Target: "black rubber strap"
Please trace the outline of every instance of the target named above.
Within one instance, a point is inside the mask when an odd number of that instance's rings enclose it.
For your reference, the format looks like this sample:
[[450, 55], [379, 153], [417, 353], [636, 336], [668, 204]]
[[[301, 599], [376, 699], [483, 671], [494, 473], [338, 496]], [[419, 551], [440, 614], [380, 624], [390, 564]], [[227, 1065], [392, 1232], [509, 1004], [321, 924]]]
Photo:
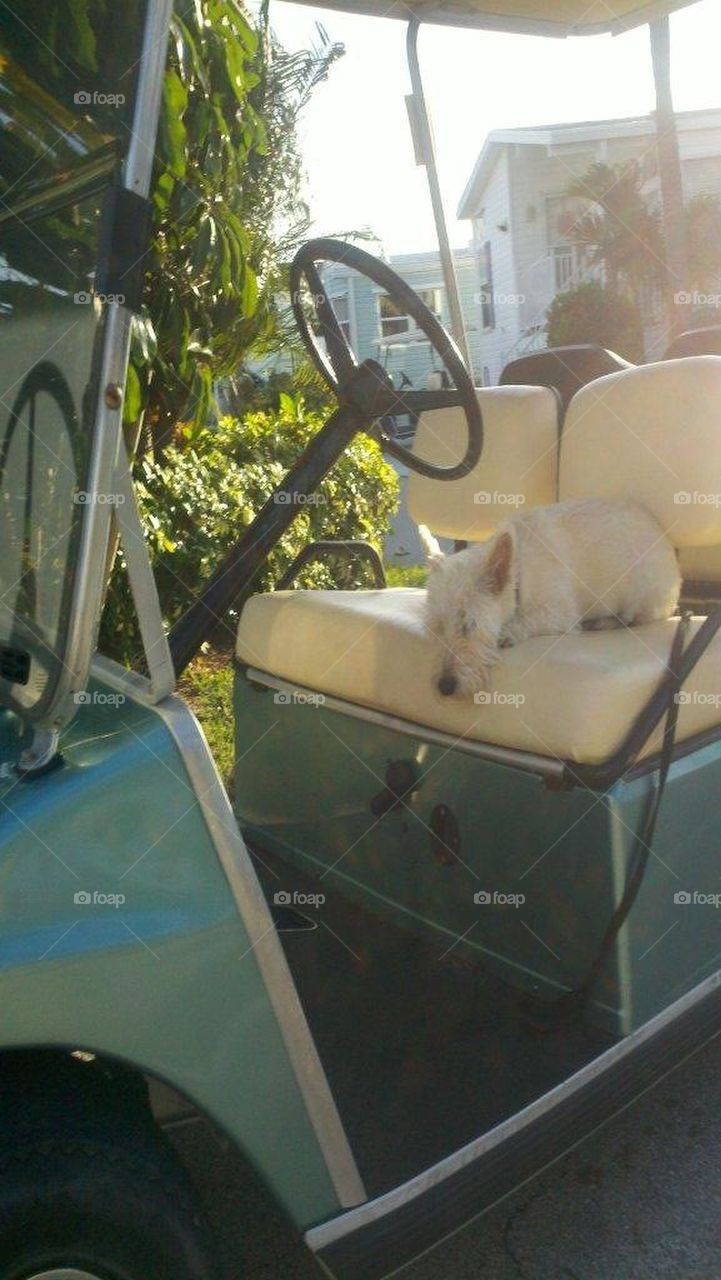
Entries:
[[98, 260], [95, 289], [98, 294], [112, 299], [136, 314], [140, 312], [143, 302], [145, 275], [148, 268], [148, 252], [151, 234], [153, 211], [152, 203], [135, 192], [114, 184], [106, 192], [101, 222]]

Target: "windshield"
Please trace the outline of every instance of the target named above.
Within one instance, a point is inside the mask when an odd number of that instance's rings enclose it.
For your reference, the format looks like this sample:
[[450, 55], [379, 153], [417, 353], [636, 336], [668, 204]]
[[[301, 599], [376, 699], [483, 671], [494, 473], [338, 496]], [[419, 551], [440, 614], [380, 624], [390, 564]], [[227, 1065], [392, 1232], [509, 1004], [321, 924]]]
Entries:
[[2, 703], [39, 718], [50, 704], [64, 661], [79, 544], [88, 497], [88, 473], [105, 315], [116, 300], [97, 296], [94, 289], [102, 201], [127, 147], [142, 32], [142, 5], [134, 2], [121, 5], [82, 2], [72, 6], [74, 21], [62, 22], [60, 5], [38, 2], [20, 18], [4, 7], [0, 20], [0, 693]]

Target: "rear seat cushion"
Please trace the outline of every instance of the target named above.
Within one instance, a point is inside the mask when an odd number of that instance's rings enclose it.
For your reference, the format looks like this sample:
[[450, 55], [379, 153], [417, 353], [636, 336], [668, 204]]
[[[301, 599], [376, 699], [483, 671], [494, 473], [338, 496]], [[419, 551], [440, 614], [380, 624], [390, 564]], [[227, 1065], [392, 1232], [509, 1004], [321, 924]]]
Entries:
[[[435, 649], [424, 623], [425, 591], [410, 589], [351, 592], [331, 591], [280, 592], [255, 596], [246, 603], [239, 625], [237, 656], [243, 663], [308, 688], [461, 737], [578, 763], [600, 764], [616, 753], [633, 721], [663, 676], [677, 622], [670, 620], [638, 628], [534, 638], [504, 652], [486, 705], [477, 705], [472, 698], [442, 698], [436, 691], [433, 679]], [[688, 680], [678, 722], [679, 741], [721, 723], [721, 640], [718, 636]], [[645, 747], [646, 754], [659, 748], [659, 729]]]

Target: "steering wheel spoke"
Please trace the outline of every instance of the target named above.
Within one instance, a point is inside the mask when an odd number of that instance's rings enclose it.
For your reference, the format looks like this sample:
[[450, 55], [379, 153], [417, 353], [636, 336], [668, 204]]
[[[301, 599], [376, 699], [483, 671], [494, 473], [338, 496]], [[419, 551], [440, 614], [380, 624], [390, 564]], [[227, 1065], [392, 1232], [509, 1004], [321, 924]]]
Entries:
[[[360, 419], [368, 421], [368, 430], [379, 416], [416, 415], [426, 410], [457, 405], [463, 409], [468, 429], [466, 455], [453, 466], [441, 466], [421, 458], [381, 430], [380, 436], [383, 447], [393, 456], [413, 470], [431, 478], [449, 480], [459, 478], [473, 469], [481, 456], [483, 441], [482, 416], [475, 389], [456, 344], [440, 322], [408, 284], [383, 262], [355, 246], [331, 239], [318, 239], [306, 243], [297, 253], [290, 270], [291, 302], [300, 335], [315, 366], [342, 403], [354, 405], [358, 388], [363, 392], [374, 377], [378, 383], [378, 413], [373, 418], [373, 397], [366, 394], [358, 405]], [[320, 262], [342, 263], [382, 288], [399, 307], [399, 313], [410, 316], [440, 357], [454, 384], [454, 388], [437, 391], [394, 389], [386, 373], [376, 361], [368, 360], [359, 365], [335, 313], [318, 268]], [[324, 341], [324, 348], [309, 324], [302, 301], [309, 292]]]

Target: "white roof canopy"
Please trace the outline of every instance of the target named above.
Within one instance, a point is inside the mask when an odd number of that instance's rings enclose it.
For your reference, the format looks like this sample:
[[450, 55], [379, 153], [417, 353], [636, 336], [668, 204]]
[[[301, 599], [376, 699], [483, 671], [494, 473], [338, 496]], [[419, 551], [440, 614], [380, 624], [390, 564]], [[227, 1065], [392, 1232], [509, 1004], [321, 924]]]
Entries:
[[[556, 36], [610, 33], [617, 34], [695, 2], [695, 0], [589, 0], [389, 0], [323, 0], [323, 7], [374, 16], [407, 20], [414, 18], [424, 22]], [[317, 3], [317, 0], [300, 0], [301, 3]]]

